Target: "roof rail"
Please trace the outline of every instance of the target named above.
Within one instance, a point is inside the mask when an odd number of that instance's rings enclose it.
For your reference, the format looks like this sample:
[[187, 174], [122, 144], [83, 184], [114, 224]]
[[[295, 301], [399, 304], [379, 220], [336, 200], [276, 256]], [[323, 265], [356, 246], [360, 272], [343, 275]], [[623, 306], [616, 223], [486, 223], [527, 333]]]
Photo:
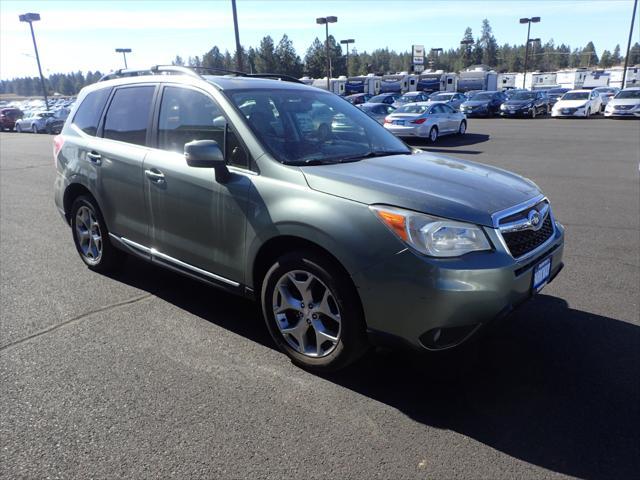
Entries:
[[275, 79], [295, 83], [303, 83], [297, 78], [287, 75], [267, 73], [258, 74], [248, 73], [232, 70], [214, 67], [190, 66], [164, 65], [155, 65], [148, 69], [120, 69], [102, 76], [99, 81], [111, 80], [116, 78], [163, 74], [179, 74], [202, 78], [202, 76], [199, 71], [205, 72], [220, 73], [244, 77], [262, 78]]

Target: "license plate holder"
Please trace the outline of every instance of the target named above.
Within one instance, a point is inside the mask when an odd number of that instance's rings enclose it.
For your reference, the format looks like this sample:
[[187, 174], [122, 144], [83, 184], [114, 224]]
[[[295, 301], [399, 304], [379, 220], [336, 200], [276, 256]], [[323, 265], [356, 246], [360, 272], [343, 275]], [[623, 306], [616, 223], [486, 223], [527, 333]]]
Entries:
[[533, 270], [532, 279], [532, 289], [534, 293], [540, 292], [548, 282], [550, 277], [552, 260], [551, 257], [547, 257], [536, 265]]
[[510, 114], [514, 114], [517, 112], [514, 110], [510, 110]]
[[404, 120], [394, 120], [394, 125], [402, 126], [406, 125], [405, 124]]

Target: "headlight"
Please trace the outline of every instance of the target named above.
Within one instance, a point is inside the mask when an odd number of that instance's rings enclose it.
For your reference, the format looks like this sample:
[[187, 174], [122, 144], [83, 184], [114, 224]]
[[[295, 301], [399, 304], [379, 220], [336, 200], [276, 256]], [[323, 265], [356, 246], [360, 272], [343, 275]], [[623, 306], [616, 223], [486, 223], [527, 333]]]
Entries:
[[456, 257], [475, 251], [491, 250], [491, 246], [482, 228], [472, 224], [445, 219], [398, 208], [377, 205], [370, 207], [380, 221], [409, 246], [423, 254], [436, 257]]
[[501, 110], [507, 110], [507, 106], [504, 104], [503, 103], [500, 107]]

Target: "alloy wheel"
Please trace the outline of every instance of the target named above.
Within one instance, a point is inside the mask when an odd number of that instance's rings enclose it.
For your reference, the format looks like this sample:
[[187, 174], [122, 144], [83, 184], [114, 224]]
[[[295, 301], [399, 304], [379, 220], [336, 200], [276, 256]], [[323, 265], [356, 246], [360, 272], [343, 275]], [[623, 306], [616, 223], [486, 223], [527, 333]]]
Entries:
[[81, 254], [90, 265], [95, 265], [99, 263], [102, 257], [103, 247], [103, 242], [101, 230], [95, 212], [87, 206], [83, 205], [77, 210], [75, 221], [75, 228], [78, 244]]
[[304, 270], [293, 270], [282, 275], [276, 284], [273, 295], [272, 304], [276, 325], [289, 346], [296, 351], [306, 356], [317, 358], [329, 355], [336, 347], [339, 341], [341, 332], [341, 313], [333, 292], [316, 276]]
[[434, 126], [430, 131], [429, 136], [432, 143], [436, 141], [438, 137], [438, 132], [436, 128]]

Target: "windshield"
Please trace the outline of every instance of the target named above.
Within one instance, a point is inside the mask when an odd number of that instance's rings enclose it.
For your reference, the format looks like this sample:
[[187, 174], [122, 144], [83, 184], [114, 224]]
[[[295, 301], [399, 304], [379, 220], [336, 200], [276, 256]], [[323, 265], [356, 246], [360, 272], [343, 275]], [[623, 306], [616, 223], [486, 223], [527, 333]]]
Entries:
[[638, 90], [623, 90], [618, 93], [614, 98], [617, 99], [640, 99], [640, 89]]
[[489, 93], [478, 93], [474, 95], [473, 96], [472, 98], [474, 101], [489, 100], [493, 99], [494, 95], [495, 94]]
[[388, 97], [388, 95], [376, 95], [369, 100], [370, 103], [383, 103]]
[[531, 100], [535, 98], [535, 94], [531, 92], [517, 92], [510, 97], [510, 100]]
[[438, 94], [430, 97], [430, 100], [435, 101], [449, 101], [453, 96], [453, 94]]
[[562, 98], [562, 100], [585, 100], [589, 98], [589, 92], [567, 92]]
[[410, 113], [421, 114], [427, 111], [429, 107], [429, 106], [414, 104], [412, 105], [407, 105], [399, 107], [394, 113]]
[[353, 161], [372, 156], [381, 156], [391, 154], [407, 154], [412, 153], [407, 146], [368, 115], [359, 109], [342, 100], [339, 96], [319, 90], [278, 89], [234, 90], [227, 94], [245, 117], [250, 128], [262, 143], [278, 161], [291, 165], [304, 165]]
[[396, 102], [401, 103], [405, 103], [418, 101], [419, 95], [415, 94], [413, 95], [403, 95], [396, 100]]

